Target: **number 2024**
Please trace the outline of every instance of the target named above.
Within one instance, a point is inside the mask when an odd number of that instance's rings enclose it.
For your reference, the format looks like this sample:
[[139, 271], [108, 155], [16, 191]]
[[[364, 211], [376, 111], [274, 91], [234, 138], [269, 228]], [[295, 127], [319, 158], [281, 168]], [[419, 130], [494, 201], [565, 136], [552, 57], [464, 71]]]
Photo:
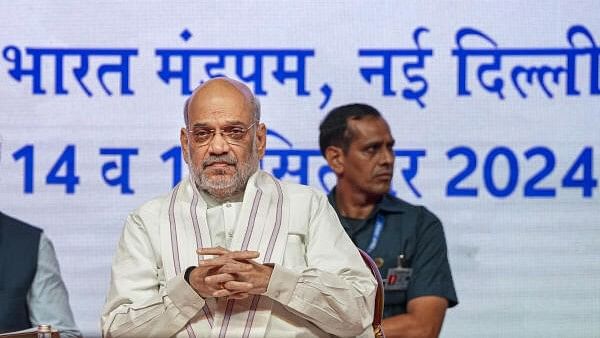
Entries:
[[[519, 176], [519, 167], [517, 158], [514, 152], [506, 147], [495, 147], [485, 157], [483, 168], [483, 181], [488, 192], [493, 196], [503, 198], [512, 194], [517, 187]], [[581, 152], [567, 171], [561, 181], [561, 186], [565, 188], [578, 188], [582, 190], [582, 197], [591, 198], [593, 190], [597, 185], [597, 180], [593, 176], [593, 151], [592, 147], [586, 147]], [[553, 172], [556, 162], [554, 153], [547, 147], [538, 146], [531, 148], [524, 152], [525, 159], [529, 160], [535, 157], [541, 157], [544, 162], [543, 166], [526, 181], [523, 187], [523, 193], [525, 197], [543, 197], [550, 198], [556, 196], [556, 189], [552, 187], [541, 187], [542, 181]], [[477, 167], [477, 156], [474, 150], [465, 146], [460, 146], [447, 151], [448, 160], [461, 156], [467, 158], [466, 166], [448, 181], [446, 192], [447, 196], [462, 196], [473, 197], [478, 195], [478, 187], [458, 186], [473, 173]], [[496, 160], [502, 157], [508, 162], [508, 178], [505, 186], [501, 186], [494, 180], [494, 165]]]

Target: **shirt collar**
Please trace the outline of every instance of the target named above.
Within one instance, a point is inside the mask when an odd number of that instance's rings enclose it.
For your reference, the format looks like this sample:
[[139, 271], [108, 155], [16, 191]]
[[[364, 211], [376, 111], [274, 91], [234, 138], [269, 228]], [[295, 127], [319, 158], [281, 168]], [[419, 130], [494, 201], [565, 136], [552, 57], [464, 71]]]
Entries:
[[[375, 214], [381, 210], [387, 213], [400, 213], [404, 212], [403, 206], [399, 203], [399, 199], [395, 197], [388, 193], [386, 193], [376, 205], [371, 215], [371, 216]], [[341, 216], [336, 205], [335, 194], [336, 187], [334, 187], [328, 195], [328, 199], [330, 203], [338, 213], [338, 216]]]

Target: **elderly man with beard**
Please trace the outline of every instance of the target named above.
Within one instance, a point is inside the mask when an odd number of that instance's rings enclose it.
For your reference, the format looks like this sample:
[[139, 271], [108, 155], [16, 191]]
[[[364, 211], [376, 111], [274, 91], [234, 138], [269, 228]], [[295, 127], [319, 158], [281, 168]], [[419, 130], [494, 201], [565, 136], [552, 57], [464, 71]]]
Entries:
[[244, 84], [227, 78], [218, 78], [207, 81], [195, 90], [185, 104], [184, 114], [186, 126], [181, 130], [180, 141], [191, 174], [165, 196], [146, 203], [128, 217], [113, 261], [111, 284], [102, 317], [103, 337], [291, 337], [372, 336], [371, 325], [376, 284], [324, 195], [313, 188], [279, 181], [257, 168], [265, 152], [267, 128], [260, 121], [260, 107], [256, 98]]

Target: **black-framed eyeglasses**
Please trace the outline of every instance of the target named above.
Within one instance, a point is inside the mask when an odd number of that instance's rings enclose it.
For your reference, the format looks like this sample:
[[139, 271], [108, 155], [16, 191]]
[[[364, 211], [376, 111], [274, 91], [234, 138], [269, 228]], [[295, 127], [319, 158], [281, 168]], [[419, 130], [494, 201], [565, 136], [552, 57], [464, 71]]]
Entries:
[[194, 143], [199, 146], [204, 146], [212, 142], [216, 133], [220, 134], [225, 141], [230, 144], [240, 144], [242, 139], [245, 137], [247, 133], [258, 121], [256, 121], [247, 127], [239, 126], [226, 126], [219, 130], [213, 128], [203, 127], [194, 127], [191, 129], [187, 129], [189, 134], [191, 134]]

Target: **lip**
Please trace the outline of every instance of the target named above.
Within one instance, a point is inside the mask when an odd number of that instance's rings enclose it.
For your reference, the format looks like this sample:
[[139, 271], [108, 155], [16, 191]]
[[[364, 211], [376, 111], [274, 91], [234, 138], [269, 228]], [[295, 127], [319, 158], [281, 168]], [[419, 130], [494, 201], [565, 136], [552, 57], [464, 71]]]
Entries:
[[233, 166], [235, 165], [233, 164], [223, 162], [216, 162], [205, 166], [205, 168], [223, 168]]
[[391, 179], [393, 175], [393, 173], [391, 172], [387, 172], [383, 173], [380, 173], [376, 175], [375, 174], [375, 178], [380, 178]]

